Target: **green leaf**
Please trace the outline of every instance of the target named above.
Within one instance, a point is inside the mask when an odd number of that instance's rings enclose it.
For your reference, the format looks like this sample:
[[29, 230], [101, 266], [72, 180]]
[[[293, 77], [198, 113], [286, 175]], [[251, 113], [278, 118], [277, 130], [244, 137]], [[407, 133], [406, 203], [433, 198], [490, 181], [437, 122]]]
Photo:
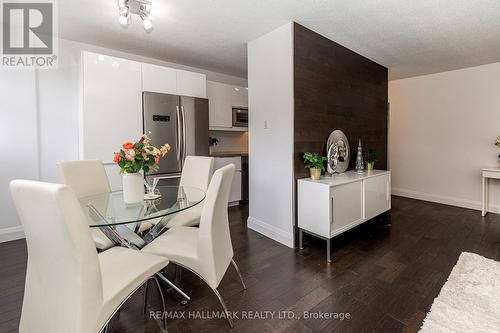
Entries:
[[378, 160], [378, 154], [376, 150], [371, 148], [369, 148], [364, 158], [366, 162], [371, 163], [377, 162]]
[[318, 153], [306, 152], [303, 153], [303, 158], [305, 166], [305, 168], [317, 168], [323, 170], [325, 170], [324, 162], [326, 161], [326, 157]]

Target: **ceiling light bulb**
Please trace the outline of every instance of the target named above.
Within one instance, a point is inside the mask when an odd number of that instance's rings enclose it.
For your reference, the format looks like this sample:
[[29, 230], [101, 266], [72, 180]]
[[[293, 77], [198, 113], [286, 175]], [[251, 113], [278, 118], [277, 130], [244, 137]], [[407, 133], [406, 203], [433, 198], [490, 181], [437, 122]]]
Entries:
[[144, 29], [147, 31], [145, 32], [149, 32], [153, 30], [153, 25], [151, 19], [147, 16], [140, 15], [143, 23]]
[[120, 14], [119, 18], [118, 20], [121, 26], [125, 27], [129, 25], [130, 21], [130, 17], [127, 12], [127, 14]]
[[128, 0], [118, 0], [118, 6], [120, 9], [128, 6], [127, 5]]
[[150, 14], [151, 13], [152, 5], [150, 4], [144, 4], [143, 7], [143, 12], [147, 14]]
[[121, 15], [127, 16], [128, 15], [130, 10], [129, 11], [129, 7], [122, 7], [124, 8], [120, 8], [119, 13]]

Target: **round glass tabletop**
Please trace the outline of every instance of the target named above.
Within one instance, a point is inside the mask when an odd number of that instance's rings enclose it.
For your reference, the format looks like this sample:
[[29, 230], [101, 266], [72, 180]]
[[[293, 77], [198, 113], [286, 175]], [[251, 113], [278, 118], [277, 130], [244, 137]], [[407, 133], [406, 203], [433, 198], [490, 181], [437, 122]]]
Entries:
[[203, 190], [196, 188], [184, 186], [169, 186], [157, 186], [156, 190], [161, 194], [161, 197], [153, 200], [145, 200], [136, 204], [125, 204], [123, 197], [123, 191], [119, 191], [111, 192], [85, 197], [79, 199], [81, 205], [89, 220], [90, 227], [101, 227], [142, 222], [171, 215], [190, 208], [198, 204], [204, 200], [206, 194]]

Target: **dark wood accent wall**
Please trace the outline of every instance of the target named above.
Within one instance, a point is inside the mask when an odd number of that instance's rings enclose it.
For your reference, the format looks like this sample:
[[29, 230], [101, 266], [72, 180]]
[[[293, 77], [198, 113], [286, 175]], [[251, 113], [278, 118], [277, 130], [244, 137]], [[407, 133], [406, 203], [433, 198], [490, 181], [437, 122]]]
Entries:
[[294, 130], [294, 168], [295, 179], [308, 176], [308, 171], [303, 167], [302, 154], [305, 150], [326, 154], [326, 141], [329, 134], [336, 129], [342, 130], [346, 135], [351, 146], [350, 169], [354, 168], [358, 138], [362, 140], [363, 149], [375, 148], [379, 155], [379, 160], [374, 167], [381, 169], [387, 169], [388, 107], [388, 81], [386, 68], [296, 23], [294, 29], [294, 97], [295, 101]]

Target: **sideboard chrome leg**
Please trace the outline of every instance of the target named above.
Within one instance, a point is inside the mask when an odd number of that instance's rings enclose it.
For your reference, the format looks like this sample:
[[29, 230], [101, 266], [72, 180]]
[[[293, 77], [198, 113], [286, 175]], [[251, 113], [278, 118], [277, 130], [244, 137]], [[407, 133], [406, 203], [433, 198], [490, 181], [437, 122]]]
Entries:
[[303, 233], [302, 229], [299, 229], [299, 249], [301, 249], [302, 251], [303, 247]]
[[326, 242], [327, 240], [327, 261], [330, 265], [331, 261], [332, 263], [331, 258], [331, 239], [327, 239]]

